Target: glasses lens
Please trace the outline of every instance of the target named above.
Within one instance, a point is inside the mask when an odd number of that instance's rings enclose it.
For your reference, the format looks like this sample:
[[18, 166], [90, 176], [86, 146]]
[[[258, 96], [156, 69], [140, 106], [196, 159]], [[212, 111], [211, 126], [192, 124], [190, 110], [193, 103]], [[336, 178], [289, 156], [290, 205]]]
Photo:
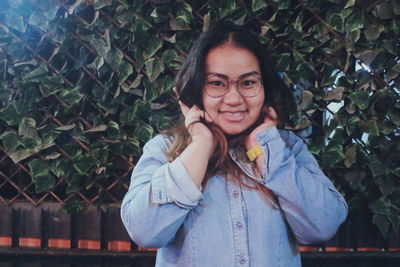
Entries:
[[238, 81], [239, 92], [240, 91], [243, 96], [250, 97], [254, 96], [258, 94], [262, 86], [262, 84], [261, 79], [257, 76], [250, 76], [242, 78]]
[[227, 91], [229, 87], [229, 83], [228, 80], [217, 76], [212, 76], [208, 78], [205, 83], [205, 90], [207, 94], [211, 97], [215, 97], [215, 98], [224, 96]]

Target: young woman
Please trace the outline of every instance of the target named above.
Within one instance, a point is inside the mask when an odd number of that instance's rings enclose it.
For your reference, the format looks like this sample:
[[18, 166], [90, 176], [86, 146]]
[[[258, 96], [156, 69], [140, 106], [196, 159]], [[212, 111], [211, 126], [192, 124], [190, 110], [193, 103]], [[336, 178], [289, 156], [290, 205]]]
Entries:
[[159, 248], [155, 266], [228, 266], [301, 266], [298, 245], [325, 241], [334, 234], [347, 215], [347, 206], [344, 199], [321, 170], [301, 139], [291, 132], [277, 129], [278, 125], [283, 127], [295, 105], [289, 90], [270, 66], [260, 42], [245, 29], [222, 21], [201, 35], [192, 48], [175, 81], [175, 92], [179, 97], [180, 107], [184, 118], [180, 125], [166, 133], [155, 137], [144, 146], [144, 152], [133, 172], [130, 188], [123, 201], [121, 212], [123, 221], [132, 239], [142, 247]]

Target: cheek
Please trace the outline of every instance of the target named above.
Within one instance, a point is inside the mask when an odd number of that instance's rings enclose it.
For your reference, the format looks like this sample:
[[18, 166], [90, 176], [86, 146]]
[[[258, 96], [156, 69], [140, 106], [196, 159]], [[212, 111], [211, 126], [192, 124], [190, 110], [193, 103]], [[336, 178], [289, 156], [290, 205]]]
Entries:
[[218, 110], [218, 106], [219, 100], [217, 99], [210, 98], [206, 96], [203, 96], [203, 106], [205, 111], [211, 115], [212, 113], [216, 113]]

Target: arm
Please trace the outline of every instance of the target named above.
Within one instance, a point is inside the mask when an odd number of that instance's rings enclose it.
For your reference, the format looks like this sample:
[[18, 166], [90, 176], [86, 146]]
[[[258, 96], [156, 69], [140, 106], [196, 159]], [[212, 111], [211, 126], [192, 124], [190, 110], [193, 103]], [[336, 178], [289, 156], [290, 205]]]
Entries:
[[131, 185], [122, 203], [121, 214], [123, 222], [131, 238], [138, 244], [144, 247], [160, 247], [164, 246], [173, 240], [178, 230], [184, 221], [190, 209], [196, 206], [202, 196], [199, 190], [207, 169], [208, 162], [215, 148], [214, 138], [210, 130], [201, 120], [212, 121], [208, 114], [195, 105], [190, 108], [181, 102], [179, 102], [183, 114], [185, 118], [185, 125], [191, 137], [191, 141], [178, 158], [168, 164], [161, 146], [167, 147], [161, 136], [156, 137], [145, 145], [144, 152], [132, 174]]
[[121, 213], [122, 220], [132, 240], [144, 247], [160, 247], [164, 246], [173, 240], [177, 231], [184, 221], [190, 210], [195, 207], [202, 196], [201, 192], [195, 184], [179, 157], [171, 163], [168, 164], [162, 148], [167, 146], [165, 137], [157, 136], [144, 146], [143, 153], [132, 174], [130, 187], [122, 202]]
[[309, 152], [306, 146], [302, 140], [290, 132], [284, 132], [283, 134], [287, 143], [282, 139], [281, 135], [275, 127], [271, 127], [264, 131], [257, 134], [257, 138], [258, 142], [263, 148], [264, 153], [261, 171], [264, 185], [274, 192], [278, 199], [279, 203], [294, 234], [299, 242], [304, 244], [321, 242], [327, 240], [336, 232], [338, 227], [345, 219], [347, 215], [347, 205], [344, 199], [341, 195], [334, 187], [330, 180], [326, 177], [320, 169], [315, 159]]

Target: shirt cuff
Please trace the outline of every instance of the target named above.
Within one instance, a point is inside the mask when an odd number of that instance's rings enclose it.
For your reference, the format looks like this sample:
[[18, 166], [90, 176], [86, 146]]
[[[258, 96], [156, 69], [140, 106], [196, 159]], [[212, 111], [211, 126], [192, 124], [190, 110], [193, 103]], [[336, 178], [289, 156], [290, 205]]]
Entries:
[[167, 175], [166, 185], [167, 191], [168, 196], [179, 202], [183, 203], [193, 204], [198, 202], [202, 197], [201, 187], [200, 189], [195, 185], [191, 176], [187, 171], [179, 157], [171, 163], [169, 167], [170, 175]]

